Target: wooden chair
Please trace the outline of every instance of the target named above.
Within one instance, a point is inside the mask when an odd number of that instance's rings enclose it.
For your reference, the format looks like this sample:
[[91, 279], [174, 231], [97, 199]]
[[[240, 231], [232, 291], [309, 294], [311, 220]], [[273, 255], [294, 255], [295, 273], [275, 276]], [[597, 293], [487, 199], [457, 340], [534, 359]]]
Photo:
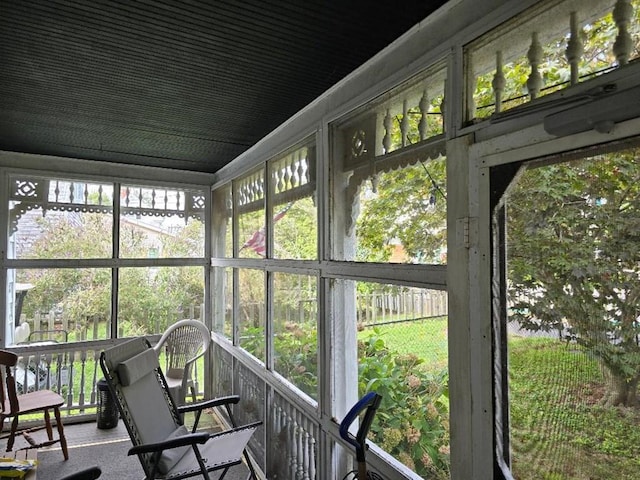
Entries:
[[[0, 349], [0, 379], [2, 386], [0, 390], [0, 428], [4, 423], [4, 419], [13, 418], [6, 448], [7, 453], [13, 449], [16, 434], [20, 415], [32, 414], [43, 411], [46, 431], [49, 441], [37, 445], [30, 436], [24, 435], [28, 442], [34, 447], [54, 444], [59, 442], [63, 451], [64, 459], [68, 459], [67, 445], [60, 413], [60, 408], [64, 403], [64, 399], [58, 394], [50, 390], [38, 390], [18, 395], [14, 374], [14, 370], [17, 364], [18, 357], [15, 353]], [[50, 409], [54, 412], [58, 434], [58, 439], [53, 439], [53, 431], [50, 416]]]

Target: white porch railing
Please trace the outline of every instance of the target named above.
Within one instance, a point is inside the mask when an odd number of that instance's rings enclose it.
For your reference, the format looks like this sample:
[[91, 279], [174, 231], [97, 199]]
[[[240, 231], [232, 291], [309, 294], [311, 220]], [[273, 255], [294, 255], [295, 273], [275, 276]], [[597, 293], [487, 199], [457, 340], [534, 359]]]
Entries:
[[73, 417], [77, 420], [86, 420], [88, 415], [94, 415], [98, 400], [96, 384], [102, 377], [99, 365], [99, 358], [101, 351], [123, 340], [103, 340], [97, 341], [64, 343], [42, 342], [9, 347], [7, 349], [17, 354], [19, 359], [15, 374], [19, 392], [23, 392], [44, 389], [50, 389], [55, 391], [65, 398], [65, 403], [61, 409], [66, 417]]
[[[241, 355], [235, 355], [235, 348], [223, 341], [217, 342], [214, 334], [211, 352], [211, 377], [204, 376], [204, 363], [198, 365], [197, 374], [202, 381], [201, 386], [213, 396], [237, 394], [242, 398], [234, 413], [239, 424], [261, 419], [264, 423], [252, 440], [250, 448], [257, 463], [270, 480], [316, 480], [328, 474], [329, 462], [321, 465], [320, 444], [331, 445], [338, 441], [337, 424], [328, 429], [320, 420], [317, 406], [312, 400], [254, 362], [244, 360]], [[7, 348], [19, 355], [19, 365], [15, 374], [19, 389], [28, 391], [46, 388], [56, 391], [66, 399], [62, 408], [65, 424], [95, 420], [98, 399], [97, 382], [103, 377], [98, 363], [101, 351], [127, 339], [115, 339], [82, 342], [60, 343], [43, 342]], [[417, 480], [411, 473], [381, 458], [375, 457], [368, 462], [376, 469], [395, 478]], [[159, 335], [147, 337], [152, 343], [157, 342]], [[402, 472], [393, 469], [400, 468]]]
[[[103, 377], [99, 364], [100, 352], [127, 339], [115, 339], [64, 343], [42, 342], [7, 347], [19, 357], [15, 375], [19, 393], [43, 389], [50, 389], [60, 394], [66, 400], [61, 409], [65, 418], [64, 423], [94, 420], [99, 397], [97, 391], [97, 382]], [[159, 339], [159, 334], [147, 337], [152, 344]], [[197, 378], [203, 378], [202, 365], [198, 365]]]
[[[256, 462], [267, 478], [275, 480], [318, 480], [324, 478], [332, 478], [331, 466], [335, 463], [329, 452], [339, 450], [334, 447], [342, 443], [338, 434], [338, 423], [333, 421], [322, 421], [317, 405], [310, 398], [263, 367], [223, 339], [218, 339], [214, 334], [211, 353], [213, 396], [236, 394], [242, 399], [233, 412], [240, 424], [260, 419], [264, 422], [250, 443], [252, 454]], [[370, 468], [388, 478], [408, 480], [418, 480], [422, 478], [383, 452], [379, 455], [370, 454], [367, 459]], [[344, 471], [338, 478], [342, 478], [348, 472]], [[344, 451], [354, 450], [348, 446]]]

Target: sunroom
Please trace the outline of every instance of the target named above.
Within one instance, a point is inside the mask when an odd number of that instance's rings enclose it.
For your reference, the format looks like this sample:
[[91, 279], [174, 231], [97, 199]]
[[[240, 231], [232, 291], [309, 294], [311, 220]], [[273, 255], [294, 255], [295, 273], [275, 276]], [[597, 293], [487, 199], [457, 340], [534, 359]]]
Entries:
[[[151, 159], [163, 146], [154, 144], [137, 157], [114, 144], [64, 146], [69, 137], [54, 136], [55, 111], [45, 120], [51, 130], [40, 130], [15, 82], [4, 88], [0, 174], [2, 178], [0, 306], [5, 310], [2, 346], [22, 356], [17, 378], [19, 391], [52, 388], [65, 396], [65, 423], [95, 420], [100, 351], [131, 336], [146, 336], [154, 342], [168, 326], [183, 318], [199, 319], [211, 329], [213, 343], [195, 372], [199, 396], [240, 395], [236, 414], [242, 421], [264, 421], [249, 447], [263, 477], [273, 479], [342, 479], [354, 468], [353, 451], [339, 436], [339, 423], [362, 394], [375, 390], [384, 397], [370, 433], [367, 459], [371, 469], [382, 479], [633, 478], [637, 476], [640, 361], [640, 327], [638, 323], [640, 200], [640, 92], [637, 81], [640, 46], [640, 4], [637, 0], [495, 1], [450, 0], [415, 26], [251, 146], [243, 146], [225, 162], [197, 169], [184, 157]], [[101, 135], [79, 121], [59, 127], [77, 133], [80, 142], [96, 141]], [[179, 133], [166, 131], [165, 143], [170, 152], [180, 149]], [[141, 129], [122, 138], [151, 135]]]

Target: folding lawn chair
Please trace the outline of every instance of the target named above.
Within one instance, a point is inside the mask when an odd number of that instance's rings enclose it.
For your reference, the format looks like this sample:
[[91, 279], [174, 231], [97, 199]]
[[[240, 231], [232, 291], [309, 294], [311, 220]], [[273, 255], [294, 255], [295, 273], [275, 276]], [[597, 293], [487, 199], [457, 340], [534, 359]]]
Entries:
[[[133, 444], [128, 455], [137, 454], [147, 479], [179, 479], [197, 476], [210, 480], [209, 472], [221, 470], [221, 479], [230, 468], [242, 464], [244, 460], [249, 471], [248, 479], [258, 480], [246, 448], [247, 444], [261, 422], [236, 427], [230, 406], [239, 402], [239, 396], [231, 396], [178, 406], [171, 396], [156, 353], [145, 338], [136, 338], [110, 348], [101, 354], [100, 364], [111, 393], [115, 399]], [[202, 409], [224, 406], [233, 425], [231, 429], [215, 434], [196, 432]], [[195, 423], [190, 433], [183, 424], [182, 415], [188, 412], [195, 412]]]

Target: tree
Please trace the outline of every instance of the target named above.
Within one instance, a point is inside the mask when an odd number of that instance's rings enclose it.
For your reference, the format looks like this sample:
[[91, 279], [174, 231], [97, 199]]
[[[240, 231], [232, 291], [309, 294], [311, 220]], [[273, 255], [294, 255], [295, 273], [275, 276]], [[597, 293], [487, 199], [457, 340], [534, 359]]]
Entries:
[[602, 364], [608, 374], [609, 388], [603, 402], [608, 405], [637, 405], [637, 384], [640, 378], [640, 331], [638, 305], [640, 298], [640, 164], [637, 159], [639, 150], [634, 149], [526, 171], [508, 197], [508, 254], [509, 292], [512, 303], [512, 318], [530, 330], [567, 330], [569, 338], [579, 343]]
[[[203, 268], [199, 267], [154, 267], [150, 268], [120, 268], [119, 273], [119, 293], [118, 316], [119, 328], [125, 328], [125, 335], [156, 333], [166, 328], [169, 321], [181, 317], [180, 307], [203, 304], [204, 288]], [[32, 319], [35, 313], [47, 313], [52, 310], [59, 311], [71, 325], [77, 328], [85, 328], [97, 321], [109, 321], [111, 308], [111, 270], [107, 268], [51, 268], [19, 271], [20, 281], [33, 283], [23, 309], [23, 314]], [[67, 213], [56, 215], [50, 215], [38, 220], [41, 233], [25, 257], [35, 259], [82, 258], [110, 258], [112, 254], [111, 239], [111, 216], [99, 213]], [[164, 257], [187, 257], [202, 256], [204, 252], [202, 222], [191, 221], [175, 234], [165, 233], [159, 236]], [[129, 258], [145, 258], [149, 253], [149, 242], [144, 229], [123, 223], [120, 233], [120, 249], [122, 256]], [[108, 328], [101, 332], [108, 336]]]
[[[308, 196], [291, 203], [286, 213], [274, 225], [274, 258], [282, 258], [308, 260], [313, 260], [317, 258], [317, 210], [312, 196]], [[276, 205], [274, 209], [274, 217], [286, 207], [285, 205]]]
[[391, 255], [390, 242], [396, 240], [401, 244], [407, 256], [421, 263], [442, 263], [439, 258], [446, 245], [446, 199], [445, 160], [441, 159], [423, 164], [418, 164], [379, 175], [377, 190], [366, 195], [362, 202], [361, 213], [357, 220], [356, 233], [358, 240], [358, 258], [370, 261], [387, 261]]
[[[87, 316], [102, 315], [109, 311], [110, 299], [110, 272], [104, 269], [77, 269], [66, 268], [62, 269], [30, 270], [21, 272], [21, 280], [31, 283], [36, 287], [30, 290], [22, 312], [30, 319], [37, 313], [47, 313], [53, 309], [63, 307], [78, 320]], [[76, 258], [103, 258], [111, 255], [111, 244], [110, 237], [104, 233], [111, 231], [110, 217], [100, 214], [82, 214], [50, 215], [36, 220], [42, 233], [33, 244], [26, 258], [35, 259]]]

